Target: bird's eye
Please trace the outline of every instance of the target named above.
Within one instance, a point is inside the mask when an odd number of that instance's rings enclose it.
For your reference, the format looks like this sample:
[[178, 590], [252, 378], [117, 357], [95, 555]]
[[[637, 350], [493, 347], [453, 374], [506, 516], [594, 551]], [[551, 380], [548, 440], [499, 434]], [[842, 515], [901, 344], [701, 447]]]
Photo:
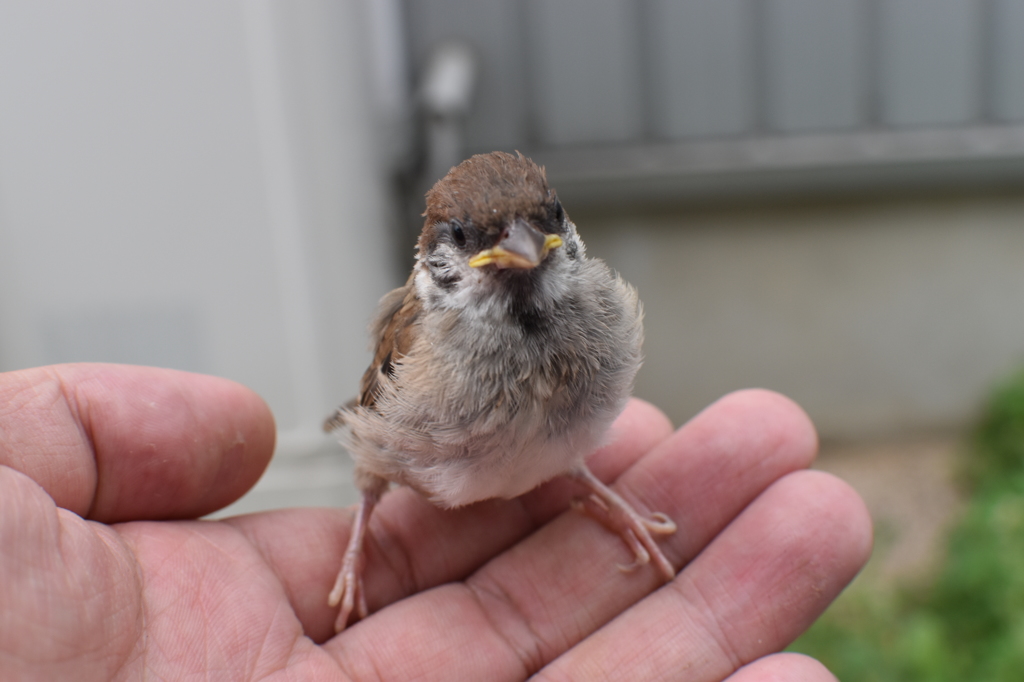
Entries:
[[460, 247], [465, 246], [467, 239], [463, 227], [458, 222], [453, 222], [451, 230], [454, 241]]
[[565, 213], [562, 205], [556, 197], [555, 200], [553, 209], [554, 217], [554, 221], [557, 225], [561, 225], [564, 221], [565, 217]]

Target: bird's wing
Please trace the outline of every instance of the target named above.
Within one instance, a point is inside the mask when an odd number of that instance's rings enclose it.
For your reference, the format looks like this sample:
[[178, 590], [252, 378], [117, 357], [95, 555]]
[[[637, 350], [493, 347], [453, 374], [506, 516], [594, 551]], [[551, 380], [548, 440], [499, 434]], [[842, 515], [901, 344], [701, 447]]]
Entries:
[[386, 381], [391, 380], [394, 363], [407, 353], [412, 344], [412, 336], [408, 330], [417, 320], [421, 306], [414, 289], [412, 275], [406, 285], [391, 291], [382, 298], [370, 330], [376, 345], [373, 360], [363, 375], [358, 396], [340, 407], [325, 420], [323, 427], [325, 431], [332, 432], [344, 425], [346, 412], [358, 406], [373, 407]]
[[393, 290], [382, 299], [378, 315], [371, 328], [371, 332], [376, 341], [374, 359], [364, 374], [361, 382], [358, 405], [372, 407], [375, 403], [384, 385], [393, 375], [393, 365], [411, 349], [413, 336], [410, 332], [411, 327], [417, 322], [421, 308], [421, 303], [415, 292], [411, 276], [409, 282], [403, 287]]

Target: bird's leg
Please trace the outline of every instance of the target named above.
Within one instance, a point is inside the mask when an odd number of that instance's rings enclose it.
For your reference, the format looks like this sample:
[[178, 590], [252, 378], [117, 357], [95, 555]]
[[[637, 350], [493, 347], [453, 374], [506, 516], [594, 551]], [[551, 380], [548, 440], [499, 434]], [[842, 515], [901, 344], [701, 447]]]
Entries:
[[363, 545], [367, 526], [370, 516], [382, 493], [380, 489], [363, 490], [362, 500], [352, 527], [348, 544], [344, 556], [342, 565], [328, 599], [329, 606], [334, 607], [342, 605], [335, 624], [335, 633], [341, 632], [345, 628], [354, 608], [358, 618], [365, 618], [368, 612], [362, 578], [364, 552]]
[[675, 576], [675, 570], [652, 538], [652, 534], [667, 535], [676, 532], [676, 524], [664, 513], [653, 513], [649, 519], [640, 516], [633, 507], [597, 478], [585, 465], [581, 465], [565, 475], [583, 484], [590, 492], [584, 497], [573, 502], [573, 506], [599, 521], [610, 530], [618, 533], [634, 553], [635, 561], [630, 565], [618, 567], [624, 571], [630, 571], [653, 561], [664, 579], [670, 582]]

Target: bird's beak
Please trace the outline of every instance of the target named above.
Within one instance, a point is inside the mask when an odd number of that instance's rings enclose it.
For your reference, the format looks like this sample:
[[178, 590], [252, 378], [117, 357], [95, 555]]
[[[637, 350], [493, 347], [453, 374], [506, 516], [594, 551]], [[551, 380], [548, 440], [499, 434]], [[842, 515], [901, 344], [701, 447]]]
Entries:
[[510, 268], [531, 269], [539, 265], [551, 250], [562, 245], [563, 241], [559, 236], [552, 234], [545, 234], [523, 219], [517, 218], [507, 226], [498, 244], [492, 248], [483, 250], [473, 256], [469, 261], [469, 265], [474, 268], [494, 264], [500, 269]]

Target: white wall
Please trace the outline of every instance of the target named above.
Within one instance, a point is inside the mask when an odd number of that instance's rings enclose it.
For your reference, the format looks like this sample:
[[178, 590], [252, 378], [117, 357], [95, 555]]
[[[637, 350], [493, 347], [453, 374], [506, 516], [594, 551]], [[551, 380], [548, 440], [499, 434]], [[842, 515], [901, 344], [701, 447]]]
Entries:
[[[338, 500], [348, 485], [347, 460], [320, 434], [319, 424], [334, 405], [352, 396], [367, 361], [365, 326], [378, 297], [396, 282], [364, 73], [366, 24], [359, 1], [190, 0], [170, 2], [99, 0], [20, 0], [0, 3], [0, 371], [64, 361], [93, 360], [163, 365], [222, 375], [249, 385], [267, 398], [278, 420], [280, 439], [275, 473], [260, 484], [265, 499], [287, 504], [295, 467], [315, 468], [322, 495], [306, 502]], [[320, 452], [299, 462], [292, 454]]]

